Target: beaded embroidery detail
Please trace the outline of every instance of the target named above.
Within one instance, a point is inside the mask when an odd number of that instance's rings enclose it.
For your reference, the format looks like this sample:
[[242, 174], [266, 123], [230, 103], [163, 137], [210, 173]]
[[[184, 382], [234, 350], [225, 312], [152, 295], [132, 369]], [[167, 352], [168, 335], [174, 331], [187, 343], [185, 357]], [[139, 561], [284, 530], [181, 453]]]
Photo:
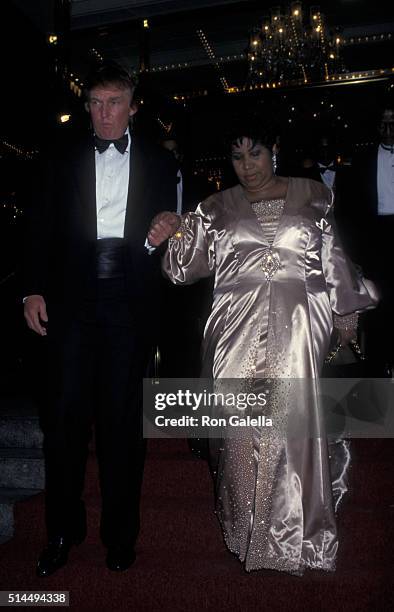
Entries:
[[169, 239], [169, 244], [175, 243], [178, 242], [182, 239], [186, 232], [186, 225], [183, 217], [181, 217], [181, 221], [180, 225], [177, 230]]
[[[280, 258], [278, 253], [272, 246], [279, 220], [284, 208], [284, 199], [278, 199], [274, 200], [263, 200], [259, 202], [255, 202], [251, 203], [252, 209], [256, 215], [263, 230], [266, 235], [270, 245], [264, 251], [261, 261], [261, 266], [264, 274], [267, 281], [270, 282], [275, 274], [281, 268]], [[275, 230], [272, 236], [267, 235], [266, 226], [268, 223], [275, 224]]]

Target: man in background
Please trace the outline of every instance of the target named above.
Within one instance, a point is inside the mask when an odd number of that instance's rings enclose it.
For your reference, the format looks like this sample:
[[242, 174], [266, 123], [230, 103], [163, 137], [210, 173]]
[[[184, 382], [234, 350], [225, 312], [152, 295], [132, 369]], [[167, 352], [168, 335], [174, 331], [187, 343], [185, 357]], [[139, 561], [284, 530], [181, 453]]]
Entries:
[[378, 143], [371, 149], [354, 159], [352, 177], [355, 194], [354, 203], [351, 210], [354, 236], [358, 239], [355, 259], [361, 266], [366, 277], [374, 281], [380, 293], [381, 300], [376, 310], [367, 313], [365, 317], [366, 351], [372, 366], [371, 375], [379, 377], [391, 376], [394, 360], [394, 325], [393, 321], [394, 301], [394, 288], [392, 267], [394, 226], [394, 106], [391, 98], [380, 107], [377, 119]]

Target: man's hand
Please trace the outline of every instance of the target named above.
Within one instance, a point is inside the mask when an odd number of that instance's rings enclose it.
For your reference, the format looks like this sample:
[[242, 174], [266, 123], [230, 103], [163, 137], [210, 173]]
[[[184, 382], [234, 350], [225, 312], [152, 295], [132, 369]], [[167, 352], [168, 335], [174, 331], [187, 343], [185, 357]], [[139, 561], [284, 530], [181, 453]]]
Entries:
[[44, 298], [40, 295], [31, 295], [26, 298], [24, 305], [24, 314], [28, 327], [41, 336], [46, 336], [47, 332], [45, 327], [41, 324], [48, 322], [48, 318], [46, 308], [46, 304]]
[[170, 237], [175, 234], [181, 223], [181, 219], [179, 215], [166, 211], [158, 214], [152, 221], [147, 237], [150, 245], [154, 247], [157, 247]]

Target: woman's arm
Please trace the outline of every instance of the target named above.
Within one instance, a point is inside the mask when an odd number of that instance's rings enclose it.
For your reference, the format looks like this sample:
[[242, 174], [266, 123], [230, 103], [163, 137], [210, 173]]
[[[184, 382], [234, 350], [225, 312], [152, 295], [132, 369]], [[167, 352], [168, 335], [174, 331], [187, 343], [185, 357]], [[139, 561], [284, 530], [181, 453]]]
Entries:
[[220, 205], [217, 200], [218, 193], [198, 205], [196, 211], [179, 216], [172, 213], [162, 213], [153, 220], [148, 236], [148, 240], [153, 247], [164, 243], [168, 239], [167, 247], [162, 258], [162, 269], [165, 275], [175, 284], [191, 284], [198, 280], [212, 275], [215, 267], [215, 242], [219, 236], [219, 232], [216, 227], [215, 219], [217, 218]]
[[213, 274], [215, 265], [215, 242], [217, 234], [213, 227], [213, 212], [209, 202], [204, 202], [198, 206], [195, 212], [184, 214], [180, 219], [180, 223], [169, 239], [167, 248], [162, 259], [162, 270], [174, 284], [190, 284], [202, 278], [207, 277]]
[[332, 212], [330, 212], [321, 220], [322, 234], [322, 265], [334, 319], [334, 324], [342, 344], [346, 344], [356, 337], [358, 318], [358, 313], [375, 307], [379, 301], [376, 289], [370, 281], [364, 282], [361, 272], [357, 269], [346, 255], [339, 238]]

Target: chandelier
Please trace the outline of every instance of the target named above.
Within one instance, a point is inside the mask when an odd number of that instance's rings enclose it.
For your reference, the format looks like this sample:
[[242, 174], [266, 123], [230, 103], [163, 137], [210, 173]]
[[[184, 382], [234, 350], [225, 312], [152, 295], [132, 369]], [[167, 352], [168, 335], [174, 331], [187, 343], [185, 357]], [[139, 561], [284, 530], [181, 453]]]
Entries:
[[334, 32], [328, 32], [324, 17], [317, 5], [309, 8], [309, 15], [304, 14], [301, 2], [292, 2], [284, 13], [281, 7], [271, 8], [270, 16], [263, 19], [261, 27], [255, 29], [251, 32], [247, 53], [249, 69], [248, 80], [249, 85], [263, 84], [274, 87], [286, 82], [297, 82], [297, 84], [328, 80], [331, 75], [346, 72], [341, 59], [340, 52], [341, 39], [338, 30]]

